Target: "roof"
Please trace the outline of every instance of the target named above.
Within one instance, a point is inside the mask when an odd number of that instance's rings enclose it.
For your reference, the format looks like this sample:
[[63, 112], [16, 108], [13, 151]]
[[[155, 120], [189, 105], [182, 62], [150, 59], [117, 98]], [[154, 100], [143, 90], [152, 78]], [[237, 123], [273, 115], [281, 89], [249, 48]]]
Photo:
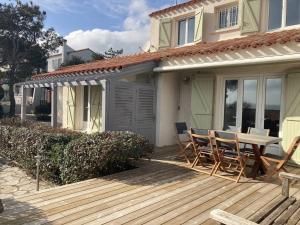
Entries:
[[267, 33], [251, 35], [244, 37], [214, 42], [200, 43], [189, 46], [165, 49], [157, 52], [132, 55], [119, 57], [107, 60], [102, 60], [78, 65], [65, 67], [53, 72], [33, 76], [33, 79], [40, 79], [60, 76], [60, 75], [76, 73], [85, 73], [109, 70], [120, 70], [126, 67], [147, 62], [165, 60], [172, 57], [180, 57], [196, 55], [202, 55], [215, 54], [221, 52], [233, 52], [242, 49], [258, 48], [266, 46], [271, 46], [277, 44], [285, 44], [289, 42], [300, 42], [300, 29], [294, 29], [290, 30], [286, 30], [278, 32]]
[[112, 59], [100, 60], [88, 63], [64, 67], [61, 68], [55, 71], [43, 74], [39, 74], [32, 77], [34, 80], [37, 79], [42, 79], [51, 77], [55, 77], [66, 74], [79, 73], [90, 73], [99, 71], [120, 70], [124, 68], [142, 63], [153, 61], [159, 61], [160, 59], [160, 52], [154, 52], [152, 53], [147, 53], [125, 56], [117, 57]]
[[162, 14], [167, 13], [174, 10], [180, 9], [182, 8], [191, 6], [199, 2], [201, 0], [192, 0], [179, 4], [177, 4], [173, 6], [171, 6], [167, 8], [162, 9], [151, 13], [149, 16], [152, 17], [157, 16]]

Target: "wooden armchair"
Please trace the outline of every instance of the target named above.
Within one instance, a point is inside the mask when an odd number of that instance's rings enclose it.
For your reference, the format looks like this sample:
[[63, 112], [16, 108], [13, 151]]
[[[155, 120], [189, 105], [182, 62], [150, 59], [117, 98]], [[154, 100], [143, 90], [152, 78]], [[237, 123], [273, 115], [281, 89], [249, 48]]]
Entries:
[[282, 197], [276, 201], [272, 203], [269, 207], [258, 211], [252, 216], [248, 220], [226, 212], [218, 209], [212, 210], [209, 216], [214, 220], [218, 222], [218, 224], [233, 225], [255, 225], [262, 224], [267, 225], [278, 224], [276, 225], [286, 224], [295, 225], [300, 223], [300, 200], [297, 200], [293, 197], [289, 197], [289, 185], [290, 181], [300, 181], [300, 176], [283, 172], [279, 174], [283, 181], [282, 188]]
[[261, 159], [266, 169], [266, 179], [268, 179], [282, 171], [287, 172], [288, 172], [285, 167], [286, 163], [290, 160], [294, 153], [297, 149], [300, 143], [300, 136], [297, 137], [296, 136], [285, 154], [284, 157], [279, 157], [279, 156], [268, 153], [261, 156]]
[[191, 161], [189, 160], [188, 153], [189, 150], [193, 151], [192, 140], [190, 139], [190, 135], [189, 135], [187, 126], [185, 122], [178, 122], [176, 123], [175, 124], [176, 134], [177, 134], [176, 138], [177, 144], [179, 147], [179, 152], [178, 154], [180, 157], [183, 156], [185, 160], [188, 164], [191, 164]]

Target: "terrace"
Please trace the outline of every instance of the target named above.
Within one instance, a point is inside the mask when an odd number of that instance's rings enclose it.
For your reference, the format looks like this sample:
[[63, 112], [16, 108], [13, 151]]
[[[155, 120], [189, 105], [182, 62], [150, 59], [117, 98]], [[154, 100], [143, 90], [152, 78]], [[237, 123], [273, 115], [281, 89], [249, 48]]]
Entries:
[[[264, 182], [260, 177], [256, 180], [241, 177], [239, 184], [234, 182], [202, 173], [187, 167], [176, 155], [176, 149], [170, 147], [168, 148], [160, 149], [151, 161], [145, 160], [137, 163], [138, 168], [113, 175], [72, 184], [43, 191], [29, 195], [21, 196], [15, 199], [4, 199], [5, 212], [0, 215], [0, 224], [132, 224], [216, 224], [209, 217], [210, 211], [215, 208], [221, 209], [247, 219], [259, 209], [266, 208], [281, 196], [281, 187], [278, 181]], [[300, 199], [300, 191], [299, 186], [293, 185], [290, 191], [292, 196]], [[300, 168], [288, 167], [291, 173], [300, 174]]]

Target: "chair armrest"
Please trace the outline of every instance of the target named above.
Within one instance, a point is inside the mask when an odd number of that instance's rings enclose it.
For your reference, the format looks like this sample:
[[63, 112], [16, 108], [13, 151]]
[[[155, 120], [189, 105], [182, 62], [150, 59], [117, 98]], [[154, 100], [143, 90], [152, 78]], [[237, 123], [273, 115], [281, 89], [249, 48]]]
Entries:
[[237, 216], [226, 212], [219, 209], [215, 209], [210, 212], [210, 218], [220, 223], [220, 224], [231, 225], [258, 225], [258, 224], [240, 217]]
[[300, 176], [298, 175], [293, 174], [284, 172], [281, 172], [279, 175], [280, 178], [282, 178], [282, 195], [286, 197], [289, 197], [289, 184], [291, 180], [293, 180], [300, 181]]
[[279, 174], [280, 178], [291, 180], [293, 180], [300, 181], [300, 175], [293, 174], [284, 172], [282, 172]]

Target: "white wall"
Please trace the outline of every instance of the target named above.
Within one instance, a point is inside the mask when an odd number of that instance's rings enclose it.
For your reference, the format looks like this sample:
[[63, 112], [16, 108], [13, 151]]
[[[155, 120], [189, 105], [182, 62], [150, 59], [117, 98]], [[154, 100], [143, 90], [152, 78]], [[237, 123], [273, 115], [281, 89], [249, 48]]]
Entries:
[[172, 145], [176, 143], [175, 134], [175, 124], [173, 124], [177, 121], [178, 113], [178, 97], [178, 93], [179, 87], [177, 77], [175, 74], [170, 73], [166, 74], [158, 74], [157, 91], [157, 108], [156, 131], [156, 146], [163, 146]]

